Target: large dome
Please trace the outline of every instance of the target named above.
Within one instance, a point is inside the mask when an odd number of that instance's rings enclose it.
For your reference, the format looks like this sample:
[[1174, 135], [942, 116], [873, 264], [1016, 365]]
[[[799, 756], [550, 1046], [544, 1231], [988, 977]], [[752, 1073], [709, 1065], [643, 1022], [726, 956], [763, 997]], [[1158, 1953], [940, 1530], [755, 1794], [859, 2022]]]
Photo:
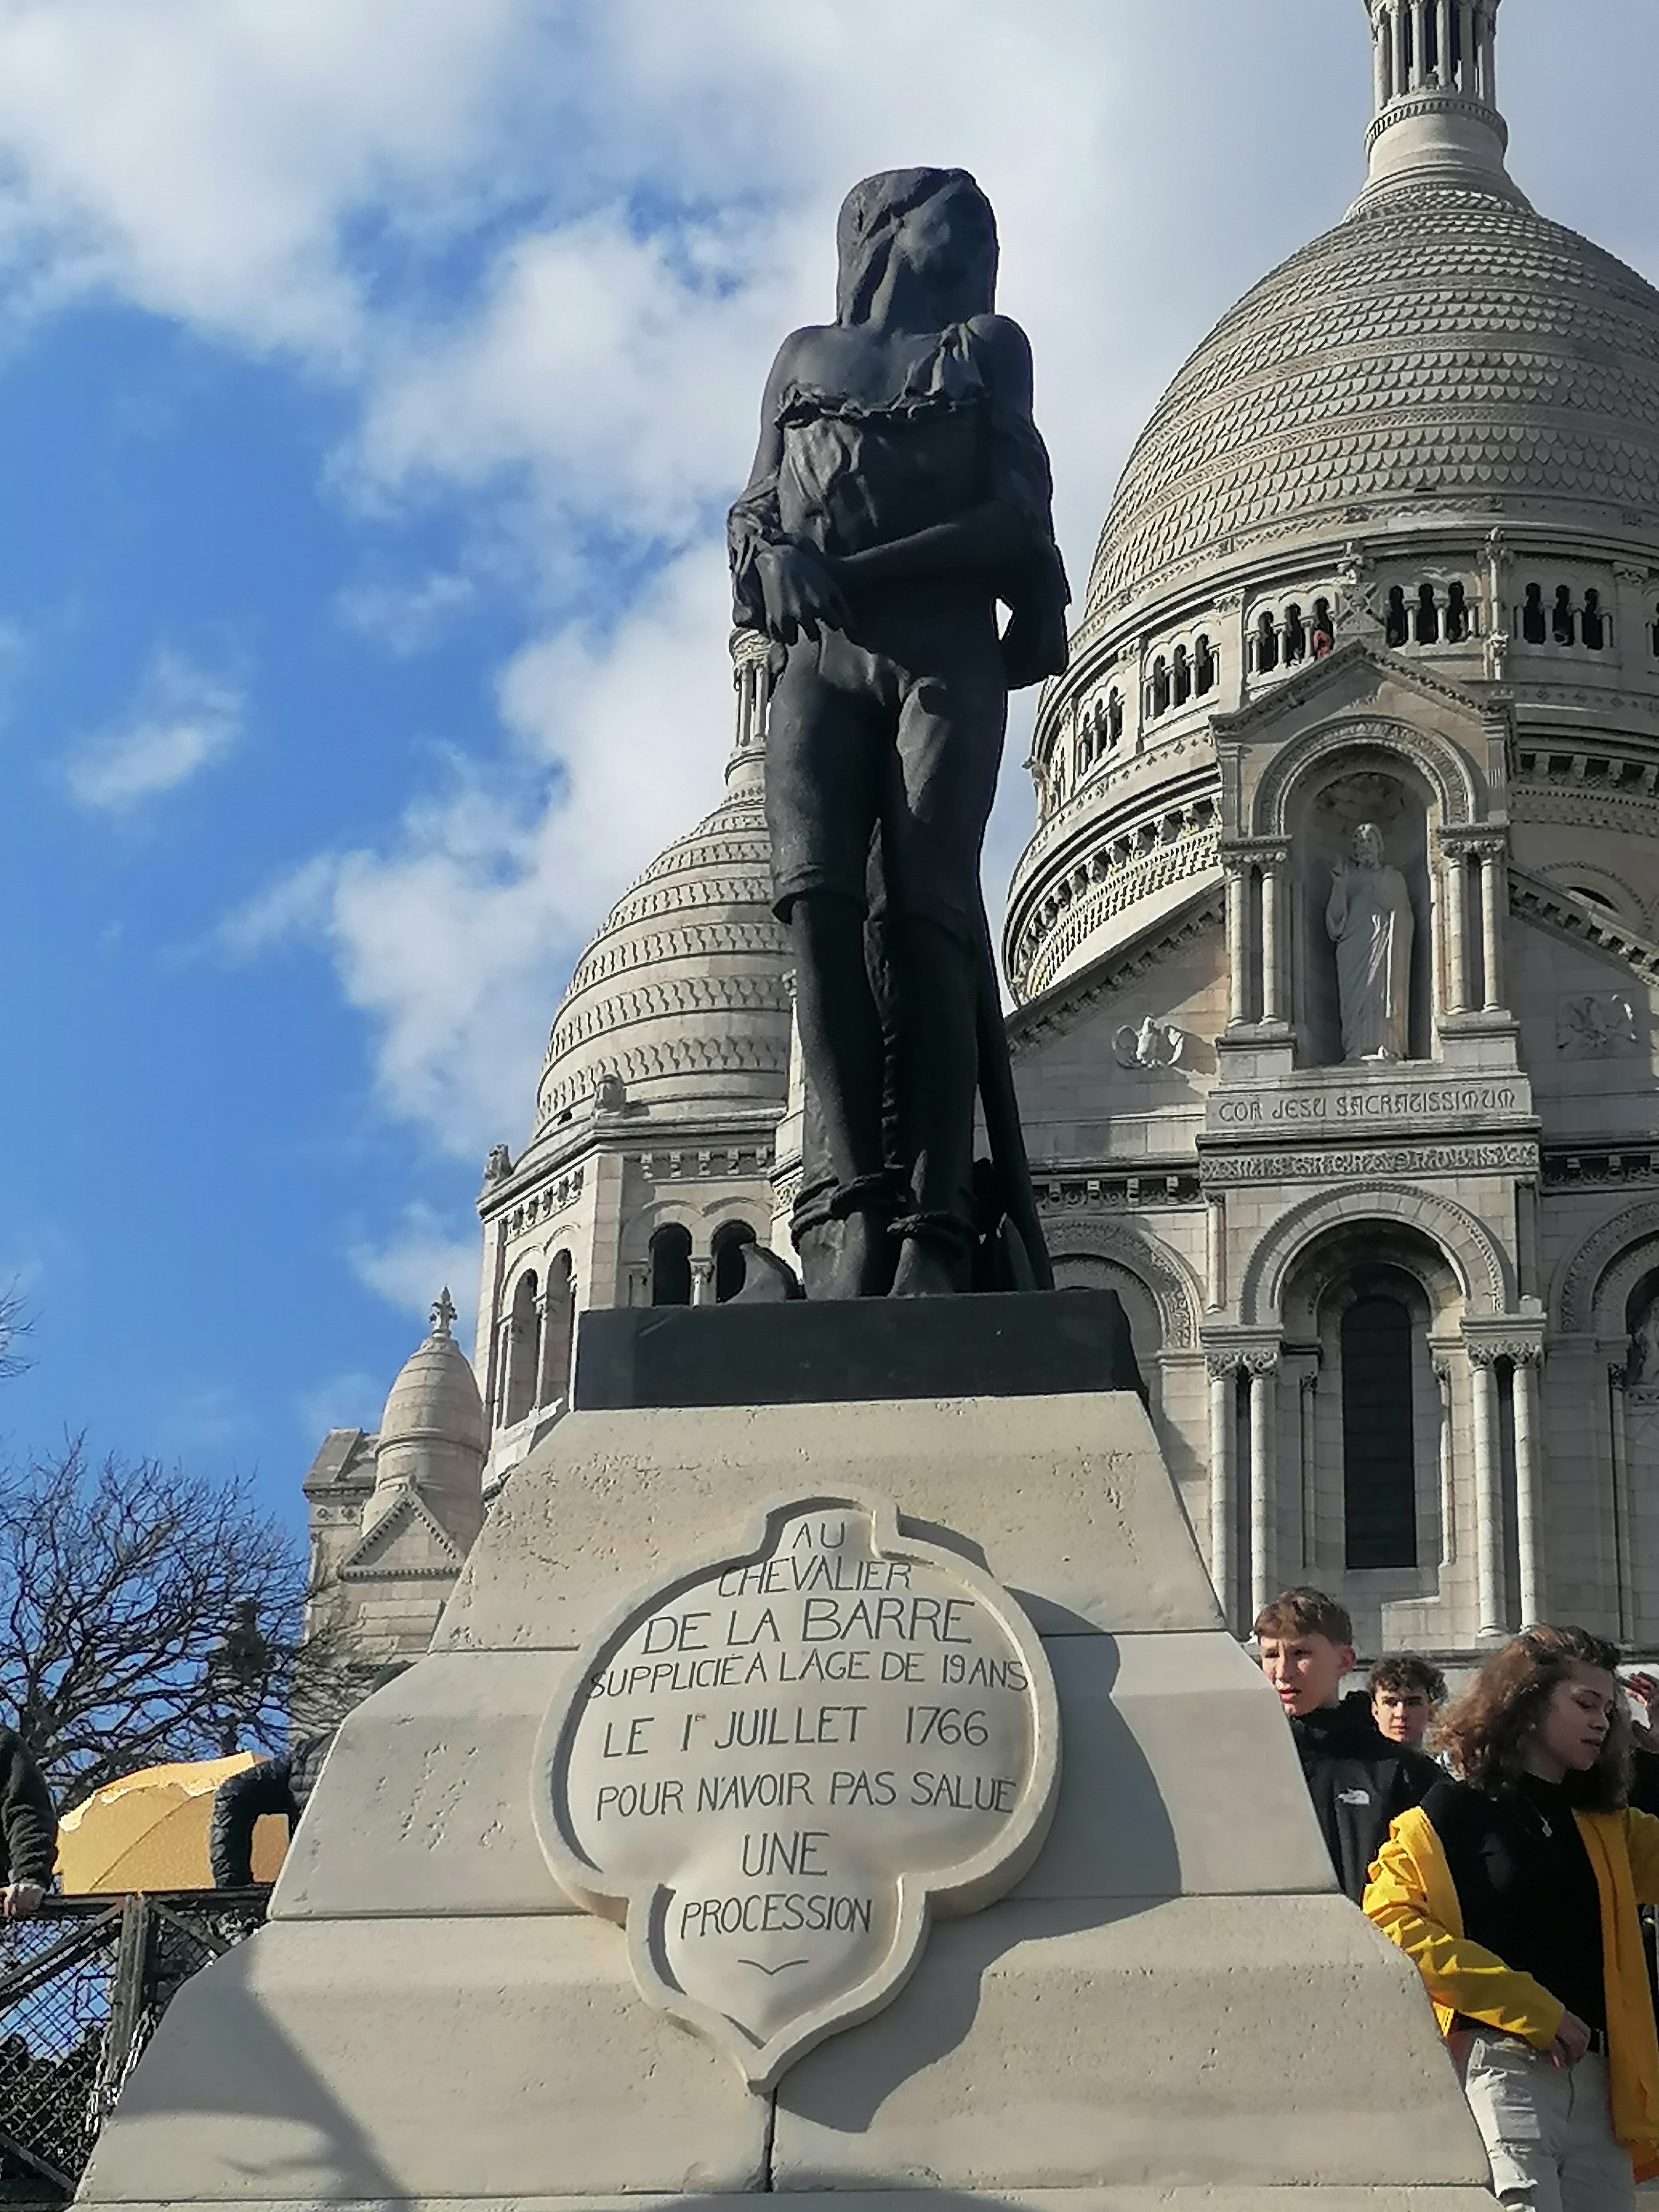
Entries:
[[762, 793], [760, 757], [740, 751], [732, 764], [728, 793], [721, 805], [661, 854], [619, 899], [578, 963], [554, 1022], [538, 1093], [538, 1129], [573, 1116], [584, 1104], [604, 1103], [600, 1084], [620, 1079], [629, 1101], [653, 1107], [751, 1102], [783, 1106], [787, 1098], [790, 1034], [787, 939], [771, 911], [770, 854]]
[[1653, 539], [1659, 520], [1659, 292], [1608, 252], [1534, 212], [1509, 191], [1423, 182], [1379, 192], [1257, 284], [1214, 329], [1174, 380], [1129, 458], [1101, 540], [1088, 594], [1091, 617], [1121, 598], [1153, 596], [1189, 568], [1223, 566], [1244, 539], [1340, 535], [1407, 511], [1415, 522], [1472, 508], [1534, 525], [1561, 509], [1581, 533], [1590, 509], [1607, 534]]

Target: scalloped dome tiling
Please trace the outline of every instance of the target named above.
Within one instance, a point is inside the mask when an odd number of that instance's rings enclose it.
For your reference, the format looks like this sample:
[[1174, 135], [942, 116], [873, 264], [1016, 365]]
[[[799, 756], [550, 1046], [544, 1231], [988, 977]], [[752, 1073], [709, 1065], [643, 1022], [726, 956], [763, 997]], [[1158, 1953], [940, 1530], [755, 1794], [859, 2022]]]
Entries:
[[771, 912], [770, 848], [757, 781], [744, 780], [696, 828], [668, 847], [619, 898], [578, 963], [554, 1022], [538, 1091], [538, 1127], [542, 1128], [592, 1102], [603, 1077], [620, 1076], [632, 1101], [653, 1106], [787, 1103], [790, 1031], [787, 939]]
[[1612, 255], [1508, 195], [1466, 185], [1419, 183], [1379, 192], [1261, 282], [1221, 320], [1172, 382], [1129, 457], [1100, 542], [1087, 595], [1090, 611], [1227, 555], [1239, 538], [1291, 533], [1336, 538], [1401, 510], [1419, 520], [1437, 508], [1540, 520], [1558, 505], [1582, 530], [1585, 508], [1603, 507], [1612, 532], [1659, 525], [1659, 292]]

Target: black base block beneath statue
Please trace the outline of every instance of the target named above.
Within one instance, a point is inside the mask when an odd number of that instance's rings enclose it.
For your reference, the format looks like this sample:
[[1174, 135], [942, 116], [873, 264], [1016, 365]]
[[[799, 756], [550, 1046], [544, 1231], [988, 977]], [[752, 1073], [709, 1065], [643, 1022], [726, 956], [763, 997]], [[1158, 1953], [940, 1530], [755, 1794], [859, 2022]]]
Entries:
[[1064, 1291], [953, 1297], [589, 1310], [580, 1316], [572, 1403], [574, 1410], [836, 1402], [890, 1399], [1026, 1396], [1131, 1390], [1146, 1396], [1121, 1304], [1110, 1291]]

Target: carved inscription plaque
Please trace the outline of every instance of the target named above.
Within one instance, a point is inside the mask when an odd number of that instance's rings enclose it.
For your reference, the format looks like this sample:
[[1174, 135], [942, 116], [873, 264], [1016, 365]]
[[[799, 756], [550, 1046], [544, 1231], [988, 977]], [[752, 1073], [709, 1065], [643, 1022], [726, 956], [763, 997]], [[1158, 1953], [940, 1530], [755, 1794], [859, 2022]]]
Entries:
[[884, 1500], [842, 1496], [793, 1499], [770, 1508], [739, 1548], [690, 1565], [624, 1607], [585, 1648], [544, 1724], [532, 1785], [538, 1830], [556, 1878], [575, 1902], [625, 1923], [635, 1976], [647, 1997], [720, 2043], [757, 2089], [770, 2087], [793, 2060], [830, 2033], [867, 2017], [896, 1994], [920, 1956], [931, 1911], [976, 1911], [1012, 1886], [1037, 1855], [1052, 1813], [1059, 1772], [1058, 1715], [1045, 1654], [1017, 1602], [967, 1558], [907, 1533]]

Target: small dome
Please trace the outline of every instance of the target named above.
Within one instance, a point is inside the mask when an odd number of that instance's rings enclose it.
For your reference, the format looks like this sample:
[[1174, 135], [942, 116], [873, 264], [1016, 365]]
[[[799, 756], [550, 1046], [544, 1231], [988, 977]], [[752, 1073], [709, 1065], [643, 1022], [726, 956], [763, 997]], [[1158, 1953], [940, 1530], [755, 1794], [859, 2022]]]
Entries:
[[451, 1444], [477, 1451], [481, 1459], [487, 1447], [487, 1427], [483, 1403], [472, 1367], [449, 1331], [455, 1310], [447, 1291], [434, 1310], [432, 1331], [404, 1364], [388, 1395], [378, 1434], [378, 1455], [383, 1460], [391, 1447], [428, 1443]]
[[1652, 544], [1659, 520], [1659, 292], [1608, 252], [1533, 210], [1507, 185], [1409, 181], [1362, 199], [1348, 217], [1255, 286], [1200, 346], [1167, 391], [1127, 461], [1101, 541], [1088, 592], [1091, 615], [1157, 595], [1189, 572], [1215, 568], [1249, 542], [1292, 536], [1338, 542], [1396, 516], [1419, 523], [1442, 514], [1586, 527]]
[[450, 1334], [455, 1310], [447, 1287], [433, 1310], [431, 1332], [404, 1365], [388, 1396], [376, 1443], [375, 1486], [362, 1517], [365, 1535], [380, 1524], [408, 1492], [416, 1494], [464, 1553], [477, 1535], [483, 1516], [482, 1474], [488, 1448], [488, 1424], [472, 1367]]
[[770, 855], [757, 748], [739, 749], [723, 804], [658, 857], [619, 899], [578, 963], [554, 1022], [537, 1099], [538, 1131], [587, 1105], [626, 1101], [648, 1105], [787, 1104], [790, 1030], [787, 939], [771, 911]]

